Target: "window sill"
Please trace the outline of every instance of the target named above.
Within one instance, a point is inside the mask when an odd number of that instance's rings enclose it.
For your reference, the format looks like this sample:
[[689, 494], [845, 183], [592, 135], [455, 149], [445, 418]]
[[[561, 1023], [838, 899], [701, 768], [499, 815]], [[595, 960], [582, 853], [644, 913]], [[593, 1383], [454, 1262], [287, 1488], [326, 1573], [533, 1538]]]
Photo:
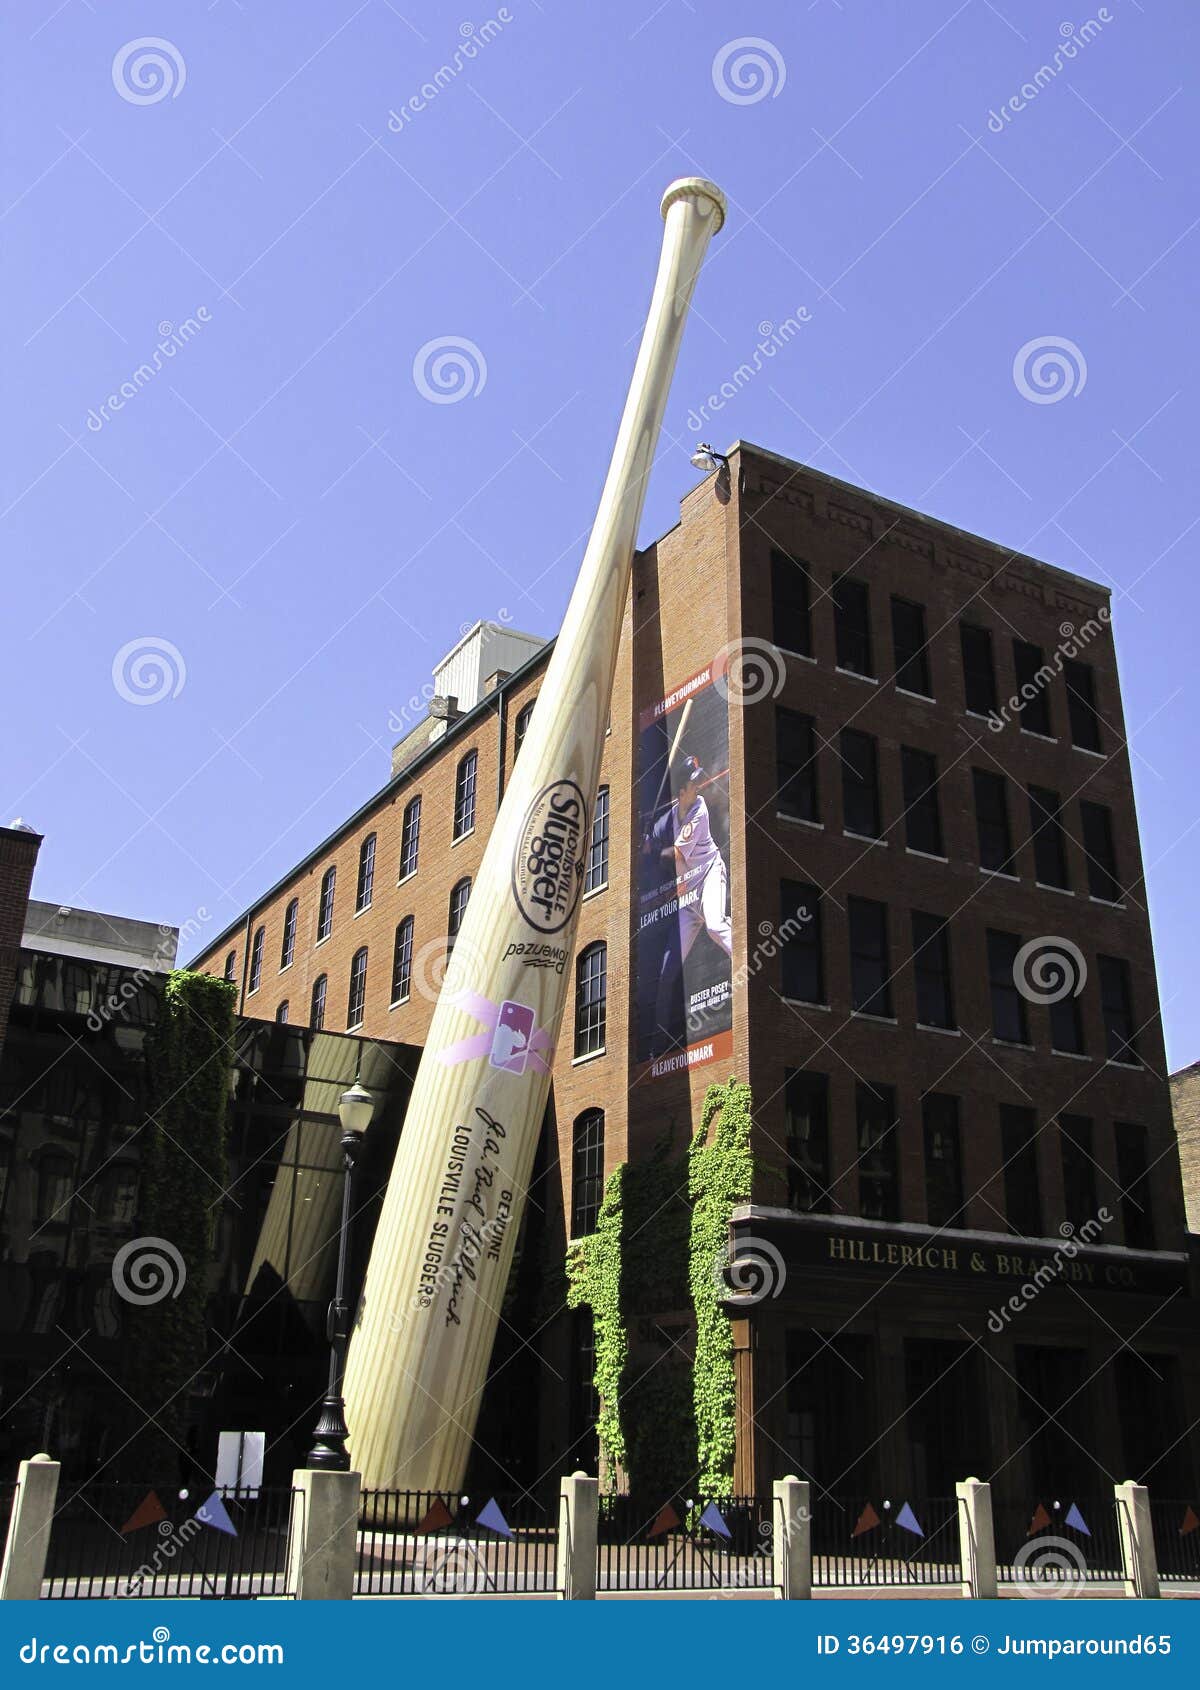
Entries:
[[792, 648], [777, 645], [776, 648], [782, 655], [816, 665], [816, 657], [808, 653], [802, 652]]
[[990, 724], [997, 707], [993, 704], [992, 709], [992, 713], [979, 711], [968, 708], [965, 708], [964, 713], [967, 717]]
[[412, 880], [418, 871], [415, 868], [406, 874], [400, 875], [397, 881], [397, 887], [401, 886]]
[[362, 915], [368, 913], [372, 907], [372, 903], [368, 903], [354, 910], [353, 919], [357, 919]]
[[924, 703], [932, 704], [936, 701], [934, 695], [915, 692], [897, 685], [893, 688], [898, 695]]
[[851, 1020], [868, 1022], [875, 1025], [898, 1027], [898, 1021], [895, 1016], [881, 1016], [873, 1013], [856, 1010], [851, 1010]]
[[457, 835], [451, 840], [451, 849], [473, 836], [475, 829], [473, 825], [472, 827]]
[[831, 1006], [827, 1003], [821, 1003], [781, 996], [781, 1002], [790, 1007], [814, 1010], [826, 1013], [831, 1013]]
[[332, 931], [323, 937], [318, 937], [314, 944], [314, 949], [319, 948], [327, 943], [333, 937]]
[[1007, 871], [991, 869], [981, 865], [978, 872], [996, 879], [1001, 879], [1009, 881], [1013, 883], [1019, 883], [1020, 876]]
[[839, 665], [835, 665], [835, 673], [840, 674], [872, 686], [878, 686], [878, 677], [863, 674], [859, 672]]
[[872, 845], [877, 845], [886, 848], [889, 843], [886, 839], [880, 836], [860, 833], [844, 827], [842, 836]]
[[915, 857], [943, 864], [947, 864], [949, 860], [948, 856], [928, 852], [909, 846], [905, 846], [906, 853]]
[[1091, 1058], [1084, 1052], [1070, 1052], [1057, 1049], [1051, 1045], [1051, 1054], [1060, 1057], [1072, 1060], [1084, 1062], [1090, 1062]]
[[939, 1026], [935, 1024], [918, 1022], [916, 1024], [917, 1030], [939, 1034], [945, 1036], [962, 1037], [962, 1029], [957, 1027], [952, 1028]]
[[1042, 741], [1046, 743], [1054, 744], [1058, 743], [1057, 736], [1046, 734], [1021, 726], [1019, 730], [1022, 734]]
[[584, 893], [581, 899], [581, 904], [588, 901], [608, 889], [608, 882], [606, 881]]
[[572, 1068], [582, 1066], [607, 1055], [606, 1047], [602, 1047], [595, 1051], [573, 1057], [571, 1063]]
[[1072, 748], [1084, 755], [1098, 759], [1102, 761], [1107, 760], [1108, 754], [1101, 750], [1095, 750], [1083, 746], [1077, 745], [1072, 742]]
[[795, 816], [783, 811], [776, 811], [776, 819], [790, 824], [803, 826], [818, 831], [823, 831], [825, 824], [819, 821], [813, 821], [799, 816]]
[[1118, 902], [1102, 898], [1089, 894], [1088, 901], [1102, 907], [1120, 911], [1124, 911], [1127, 907], [1124, 902]]
[[246, 994], [247, 999], [257, 994], [260, 989], [260, 984], [252, 987], [248, 987]]
[[1128, 1062], [1106, 1057], [1104, 1067], [1118, 1068], [1125, 1071], [1134, 1072], [1144, 1072], [1144, 1065], [1140, 1062]]
[[357, 1022], [352, 1024], [348, 1024], [346, 1030], [347, 1034], [354, 1033], [360, 1030], [364, 1024], [362, 1019]]
[[1032, 1043], [1025, 1041], [1011, 1041], [992, 1036], [992, 1045], [1002, 1048], [1032, 1052], [1035, 1048]]
[[290, 970], [293, 966], [293, 962], [291, 961], [285, 964], [281, 964], [278, 973], [281, 974]]
[[389, 1005], [389, 1010], [404, 1006], [411, 1001], [411, 992], [401, 997], [392, 999]]
[[1062, 895], [1074, 897], [1075, 895], [1074, 891], [1067, 887], [1060, 887], [1052, 884], [1035, 881], [1035, 888], [1041, 890], [1048, 890]]

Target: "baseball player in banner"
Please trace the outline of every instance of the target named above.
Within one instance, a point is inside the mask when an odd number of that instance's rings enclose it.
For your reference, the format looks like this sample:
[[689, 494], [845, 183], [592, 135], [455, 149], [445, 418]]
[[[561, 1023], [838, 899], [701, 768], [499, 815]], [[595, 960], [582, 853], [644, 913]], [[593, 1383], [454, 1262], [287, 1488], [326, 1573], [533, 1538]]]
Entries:
[[638, 1059], [650, 1063], [652, 1077], [723, 1058], [731, 1051], [731, 971], [732, 937], [727, 856], [729, 835], [727, 703], [706, 669], [641, 713], [637, 786], [642, 834], [637, 960]]

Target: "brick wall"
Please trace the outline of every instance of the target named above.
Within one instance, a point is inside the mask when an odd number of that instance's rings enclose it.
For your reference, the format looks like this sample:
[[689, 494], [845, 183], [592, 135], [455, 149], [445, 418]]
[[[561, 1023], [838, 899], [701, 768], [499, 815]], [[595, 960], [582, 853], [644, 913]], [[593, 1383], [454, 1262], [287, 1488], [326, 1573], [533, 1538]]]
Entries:
[[0, 1052], [3, 1048], [16, 979], [16, 970], [34, 870], [42, 839], [41, 835], [18, 828], [0, 828]]

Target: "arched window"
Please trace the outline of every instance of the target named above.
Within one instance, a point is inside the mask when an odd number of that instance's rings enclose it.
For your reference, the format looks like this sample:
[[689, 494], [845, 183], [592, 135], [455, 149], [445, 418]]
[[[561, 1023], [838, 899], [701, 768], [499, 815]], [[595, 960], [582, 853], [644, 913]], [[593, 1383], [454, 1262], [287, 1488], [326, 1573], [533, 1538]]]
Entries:
[[413, 956], [414, 918], [409, 914], [398, 925], [395, 932], [391, 1002], [393, 1006], [406, 1001], [410, 994]]
[[470, 750], [458, 765], [456, 776], [455, 803], [453, 829], [453, 838], [458, 839], [471, 832], [475, 825], [476, 808], [477, 750]]
[[224, 979], [228, 982], [233, 982], [235, 978], [236, 962], [236, 950], [230, 950], [226, 956], [224, 966]]
[[317, 928], [317, 943], [327, 938], [332, 933], [336, 879], [336, 865], [330, 865], [323, 875], [320, 888]]
[[519, 754], [531, 720], [536, 699], [525, 705], [518, 713], [514, 721], [513, 744], [513, 761], [514, 765]]
[[593, 818], [586, 869], [584, 888], [585, 894], [606, 886], [608, 879], [609, 840], [609, 787], [603, 786], [598, 790]]
[[589, 1109], [576, 1118], [573, 1130], [571, 1237], [578, 1238], [594, 1231], [602, 1198], [604, 1170], [604, 1112], [599, 1109]]
[[261, 979], [265, 933], [265, 927], [260, 925], [253, 934], [248, 987], [248, 993], [253, 993], [258, 989]]
[[448, 940], [447, 955], [452, 951], [464, 918], [470, 894], [471, 882], [469, 878], [464, 878], [455, 885], [450, 895], [447, 934]]
[[411, 799], [405, 808], [403, 816], [399, 871], [399, 879], [403, 880], [417, 871], [418, 864], [421, 814], [421, 796], [417, 795]]
[[280, 971], [289, 967], [293, 962], [298, 918], [299, 899], [294, 898], [288, 903], [285, 913], [281, 948]]
[[321, 974], [315, 982], [312, 989], [310, 1013], [310, 1026], [315, 1032], [324, 1028], [327, 988], [327, 975]]
[[607, 948], [605, 942], [596, 942], [586, 947], [579, 955], [576, 971], [575, 1056], [580, 1057], [601, 1051], [605, 1048], [607, 981]]
[[289, 1001], [285, 999], [278, 1005], [275, 1016], [275, 1021], [280, 1024], [288, 1023], [289, 1017]]
[[372, 832], [363, 841], [360, 848], [355, 906], [355, 914], [370, 907], [373, 895], [374, 866], [376, 847], [376, 835]]
[[360, 1026], [364, 1018], [368, 951], [366, 947], [362, 947], [355, 953], [351, 963], [347, 1009], [347, 1030]]

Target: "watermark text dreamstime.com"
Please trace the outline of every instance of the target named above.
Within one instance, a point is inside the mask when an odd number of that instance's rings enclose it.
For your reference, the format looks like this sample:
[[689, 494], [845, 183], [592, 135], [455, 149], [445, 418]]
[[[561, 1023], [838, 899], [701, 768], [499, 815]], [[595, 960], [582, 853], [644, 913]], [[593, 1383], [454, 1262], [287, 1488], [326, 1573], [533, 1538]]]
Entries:
[[119, 987], [90, 1009], [86, 1023], [90, 1032], [97, 1033], [136, 998], [154, 974], [167, 972], [173, 967], [179, 941], [191, 941], [199, 935], [203, 927], [211, 918], [205, 906], [199, 906], [195, 916], [190, 918], [177, 930], [165, 924], [158, 926], [160, 938], [150, 960], [124, 979]]
[[1048, 61], [1039, 66], [1031, 78], [1025, 81], [1017, 91], [997, 109], [988, 112], [987, 127], [993, 134], [1001, 134], [1014, 116], [1027, 108], [1062, 72], [1084, 47], [1091, 43], [1115, 17], [1107, 6], [1101, 6], [1094, 17], [1077, 26], [1069, 21], [1059, 25], [1060, 43]]
[[89, 410], [85, 424], [92, 433], [99, 433], [110, 419], [140, 393], [162, 370], [213, 318], [207, 305], [197, 306], [195, 313], [176, 326], [165, 320], [158, 325], [159, 339], [149, 359], [143, 361], [100, 405]]
[[[1063, 1241], [1048, 1258], [1031, 1267], [1019, 1288], [1001, 1304], [989, 1311], [987, 1326], [995, 1334], [1002, 1334], [1013, 1318], [1034, 1302], [1046, 1286], [1064, 1281], [1093, 1285], [1097, 1270], [1089, 1263], [1081, 1263], [1076, 1260], [1082, 1246], [1094, 1242], [1114, 1217], [1107, 1207], [1101, 1206], [1094, 1217], [1088, 1219], [1077, 1230], [1067, 1221], [1059, 1230], [1065, 1234]], [[1013, 1256], [1012, 1260], [1020, 1261], [1019, 1256]]]
[[1024, 705], [1034, 700], [1042, 690], [1061, 674], [1065, 663], [1078, 657], [1108, 626], [1111, 620], [1111, 612], [1108, 606], [1103, 606], [1079, 626], [1066, 622], [1060, 625], [1060, 643], [1047, 661], [1002, 705], [988, 712], [988, 726], [992, 732], [999, 733], [1021, 714]]
[[447, 62], [443, 62], [398, 108], [389, 109], [386, 128], [396, 135], [418, 115], [427, 109], [457, 78], [477, 56], [482, 47], [494, 40], [513, 19], [513, 13], [505, 6], [500, 6], [494, 17], [477, 26], [467, 21], [459, 25], [460, 42]]
[[778, 353], [785, 348], [804, 325], [812, 322], [812, 314], [807, 306], [799, 304], [785, 320], [777, 325], [765, 320], [759, 324], [759, 338], [749, 359], [744, 361], [700, 404], [689, 411], [685, 424], [691, 433], [698, 434], [710, 420], [743, 391]]

